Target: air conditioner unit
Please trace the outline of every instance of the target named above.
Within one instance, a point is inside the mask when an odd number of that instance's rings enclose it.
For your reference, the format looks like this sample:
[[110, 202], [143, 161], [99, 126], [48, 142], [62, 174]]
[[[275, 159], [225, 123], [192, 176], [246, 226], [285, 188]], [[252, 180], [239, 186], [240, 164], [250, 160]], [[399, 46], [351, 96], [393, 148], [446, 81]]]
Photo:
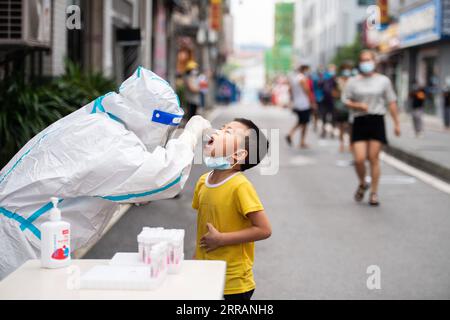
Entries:
[[0, 0], [0, 46], [15, 46], [50, 47], [51, 41], [51, 25], [52, 21], [51, 16], [52, 4], [52, 0]]

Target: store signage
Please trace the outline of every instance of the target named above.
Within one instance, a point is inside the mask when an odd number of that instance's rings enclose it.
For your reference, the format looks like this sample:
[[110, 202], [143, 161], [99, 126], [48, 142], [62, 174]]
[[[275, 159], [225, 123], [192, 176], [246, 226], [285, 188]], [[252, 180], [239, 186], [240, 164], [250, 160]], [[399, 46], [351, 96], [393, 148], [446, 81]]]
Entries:
[[450, 0], [442, 0], [442, 9], [443, 15], [442, 13], [443, 18], [442, 25], [442, 34], [445, 36], [450, 36]]
[[380, 40], [378, 46], [379, 51], [382, 53], [388, 53], [398, 48], [400, 44], [398, 32], [398, 24], [390, 24], [385, 30], [380, 33]]
[[167, 20], [166, 13], [164, 5], [164, 1], [160, 0], [157, 3], [158, 6], [156, 12], [154, 43], [153, 71], [158, 75], [163, 78], [167, 78], [167, 32], [166, 34], [167, 26]]
[[380, 23], [383, 25], [387, 25], [389, 22], [389, 7], [388, 0], [377, 0], [377, 4], [379, 8], [380, 12]]
[[438, 40], [441, 38], [441, 0], [433, 0], [403, 13], [400, 15], [399, 24], [400, 44], [403, 48], [426, 43]]
[[210, 25], [211, 29], [218, 31], [220, 31], [221, 27], [222, 13], [222, 1], [220, 0], [211, 0], [210, 3]]

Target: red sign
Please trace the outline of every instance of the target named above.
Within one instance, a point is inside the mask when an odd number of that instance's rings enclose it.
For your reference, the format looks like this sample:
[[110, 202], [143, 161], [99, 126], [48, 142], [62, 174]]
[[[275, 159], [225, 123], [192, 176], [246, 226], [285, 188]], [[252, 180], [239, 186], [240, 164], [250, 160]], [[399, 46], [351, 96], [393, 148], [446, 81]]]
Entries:
[[221, 29], [222, 11], [222, 0], [210, 0], [210, 27], [214, 30], [218, 31]]

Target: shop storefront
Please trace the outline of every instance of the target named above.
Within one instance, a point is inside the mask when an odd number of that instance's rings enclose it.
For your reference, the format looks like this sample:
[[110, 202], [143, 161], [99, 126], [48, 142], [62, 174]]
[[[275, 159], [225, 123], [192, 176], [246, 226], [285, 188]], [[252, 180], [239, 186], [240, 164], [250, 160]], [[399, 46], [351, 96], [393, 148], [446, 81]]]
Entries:
[[408, 73], [403, 70], [402, 63], [406, 57], [404, 52], [400, 49], [399, 28], [398, 23], [392, 23], [378, 33], [377, 38], [376, 46], [379, 53], [380, 71], [391, 79], [395, 87], [398, 97], [399, 106], [403, 109], [407, 106], [408, 94], [408, 84], [409, 80]]
[[447, 77], [450, 75], [450, 42], [448, 38], [448, 31], [445, 27], [446, 16], [449, 11], [445, 8], [450, 4], [445, 0], [433, 0], [421, 4], [400, 14], [399, 19], [399, 32], [400, 48], [405, 57], [402, 63], [402, 72], [409, 75], [408, 83], [410, 88], [415, 83], [426, 88], [428, 94], [428, 98], [426, 104], [426, 111], [431, 114], [438, 115], [441, 113], [441, 93]]

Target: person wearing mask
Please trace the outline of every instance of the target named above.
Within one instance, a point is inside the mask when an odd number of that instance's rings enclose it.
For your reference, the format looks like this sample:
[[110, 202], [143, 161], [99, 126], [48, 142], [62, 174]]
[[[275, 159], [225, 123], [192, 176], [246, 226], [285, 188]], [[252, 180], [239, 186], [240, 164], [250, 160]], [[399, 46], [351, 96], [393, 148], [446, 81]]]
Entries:
[[450, 81], [448, 81], [448, 84], [446, 88], [443, 93], [444, 111], [444, 125], [446, 130], [450, 131]]
[[[323, 85], [323, 97], [321, 114], [322, 124], [322, 130], [321, 137], [325, 139], [327, 134], [326, 129], [326, 124], [330, 123], [333, 129], [334, 125], [334, 116], [333, 118], [334, 112], [334, 94], [337, 86], [336, 79], [336, 67], [333, 63], [328, 66], [327, 72], [324, 74]], [[333, 130], [331, 130], [331, 137], [333, 137]]]
[[314, 82], [311, 76], [308, 75], [307, 80], [309, 87], [309, 97], [311, 104], [311, 115], [313, 118], [313, 129], [316, 134], [317, 131], [318, 114], [317, 111], [317, 104], [314, 92]]
[[184, 114], [177, 96], [170, 84], [149, 70], [138, 66], [136, 72], [122, 83], [118, 91], [101, 96], [47, 127], [25, 144], [0, 172], [0, 281], [28, 260], [40, 258], [42, 241], [42, 223], [48, 219], [49, 211], [53, 207], [50, 197], [57, 197], [63, 220], [71, 223], [69, 251], [76, 257], [86, 252], [104, 233], [123, 204], [138, 204], [164, 199], [172, 199], [180, 193], [188, 180], [195, 154], [196, 146], [202, 141], [202, 133], [211, 127], [211, 123], [200, 116], [193, 117], [186, 125], [182, 133], [175, 138], [173, 134]]
[[351, 78], [352, 74], [352, 67], [351, 63], [344, 63], [340, 65], [340, 69], [339, 75], [336, 80], [336, 87], [333, 96], [335, 101], [334, 118], [334, 122], [339, 130], [340, 152], [345, 152], [345, 142], [344, 140], [345, 134], [350, 132], [349, 111], [348, 109], [341, 100], [342, 92], [344, 91], [347, 81]]
[[206, 99], [206, 97], [208, 93], [209, 84], [208, 81], [208, 77], [206, 74], [202, 73], [198, 76], [198, 83], [200, 91], [200, 106], [201, 108], [205, 108], [207, 104]]
[[187, 121], [191, 118], [197, 114], [198, 107], [201, 103], [201, 90], [199, 82], [199, 78], [198, 65], [195, 61], [191, 60], [186, 64], [185, 72], [183, 78], [184, 83], [185, 87], [185, 98], [187, 105], [186, 116], [185, 120]]
[[298, 129], [302, 130], [301, 131], [301, 137], [300, 148], [307, 148], [308, 146], [306, 142], [307, 127], [310, 121], [312, 104], [311, 97], [309, 78], [309, 72], [310, 68], [306, 65], [299, 66], [298, 72], [293, 75], [290, 80], [290, 91], [292, 95], [293, 99], [293, 111], [297, 114], [298, 120], [297, 124], [294, 126], [286, 137], [286, 139], [289, 145], [292, 145], [292, 140], [293, 136]]
[[313, 90], [314, 100], [317, 107], [313, 112], [314, 130], [316, 133], [317, 129], [317, 125], [318, 121], [322, 116], [324, 108], [324, 88], [325, 72], [324, 68], [321, 64], [313, 74], [312, 73], [311, 79], [313, 86]]
[[413, 125], [416, 137], [421, 137], [423, 130], [423, 122], [422, 118], [425, 106], [426, 96], [426, 92], [423, 86], [421, 86], [414, 82], [411, 91], [409, 95], [411, 100], [412, 114]]
[[378, 197], [378, 189], [380, 174], [380, 167], [379, 156], [382, 146], [387, 143], [384, 116], [388, 108], [394, 122], [394, 130], [396, 137], [401, 135], [397, 104], [397, 98], [391, 82], [389, 78], [376, 72], [376, 58], [374, 53], [369, 50], [364, 50], [360, 53], [359, 62], [359, 67], [361, 74], [350, 79], [346, 85], [342, 97], [342, 102], [350, 108], [354, 119], [352, 129], [352, 137], [354, 161], [356, 171], [359, 181], [359, 185], [354, 197], [357, 202], [361, 202], [363, 200], [365, 193], [369, 188], [365, 180], [366, 172], [365, 161], [368, 159], [370, 163], [371, 179], [371, 191], [369, 201], [370, 206], [378, 206], [380, 203]]

